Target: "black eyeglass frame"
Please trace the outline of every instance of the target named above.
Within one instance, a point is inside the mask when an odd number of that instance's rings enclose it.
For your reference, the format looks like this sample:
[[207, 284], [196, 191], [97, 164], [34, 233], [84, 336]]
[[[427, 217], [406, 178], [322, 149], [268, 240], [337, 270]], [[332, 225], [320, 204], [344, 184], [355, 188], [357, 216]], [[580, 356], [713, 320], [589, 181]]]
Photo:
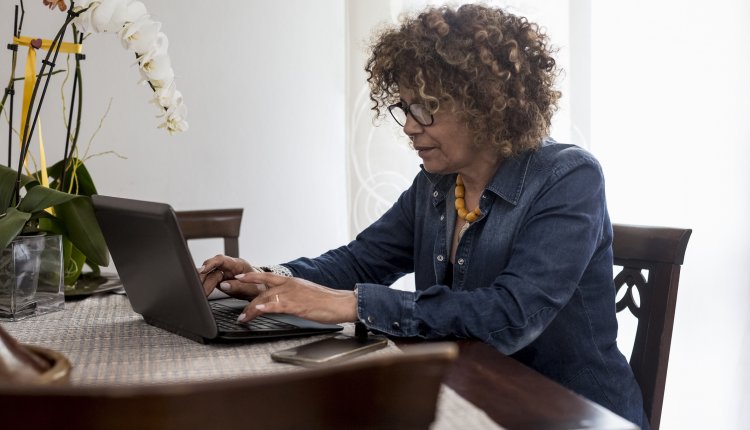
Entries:
[[[426, 127], [434, 124], [434, 117], [430, 112], [429, 115], [429, 123], [421, 122], [417, 115], [412, 114], [412, 106], [419, 106], [423, 108], [427, 113], [429, 111], [425, 105], [419, 103], [406, 104], [404, 101], [390, 105], [387, 108], [393, 119], [401, 126], [405, 126], [406, 121], [406, 117], [410, 114], [415, 121], [421, 125]], [[403, 124], [399, 120], [393, 112], [394, 109], [399, 109], [404, 112], [405, 119]]]

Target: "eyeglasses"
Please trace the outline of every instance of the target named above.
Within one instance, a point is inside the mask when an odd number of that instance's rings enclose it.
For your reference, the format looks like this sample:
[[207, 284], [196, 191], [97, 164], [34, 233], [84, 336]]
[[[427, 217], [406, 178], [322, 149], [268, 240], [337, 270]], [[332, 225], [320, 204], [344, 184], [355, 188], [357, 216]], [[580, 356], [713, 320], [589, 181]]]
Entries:
[[405, 126], [408, 114], [411, 114], [414, 119], [422, 126], [429, 126], [433, 124], [434, 120], [433, 116], [430, 112], [427, 107], [422, 104], [414, 104], [408, 105], [403, 101], [389, 106], [388, 110], [395, 121], [401, 126]]

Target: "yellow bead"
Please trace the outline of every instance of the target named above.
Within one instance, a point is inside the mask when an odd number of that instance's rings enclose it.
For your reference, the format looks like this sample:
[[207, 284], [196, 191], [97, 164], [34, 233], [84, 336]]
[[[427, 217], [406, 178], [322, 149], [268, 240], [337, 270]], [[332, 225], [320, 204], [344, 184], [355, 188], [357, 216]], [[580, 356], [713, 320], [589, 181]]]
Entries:
[[481, 215], [481, 211], [479, 207], [477, 207], [471, 212], [467, 211], [465, 207], [465, 202], [464, 198], [465, 194], [465, 189], [463, 185], [463, 181], [460, 175], [457, 175], [456, 181], [455, 192], [455, 206], [458, 216], [463, 219], [470, 223], [476, 221]]

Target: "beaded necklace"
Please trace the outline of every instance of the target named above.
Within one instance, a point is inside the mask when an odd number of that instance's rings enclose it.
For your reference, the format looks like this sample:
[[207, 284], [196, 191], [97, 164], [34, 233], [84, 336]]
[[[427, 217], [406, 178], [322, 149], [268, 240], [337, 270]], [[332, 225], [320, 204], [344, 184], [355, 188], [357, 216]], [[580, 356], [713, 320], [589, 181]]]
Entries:
[[467, 211], [464, 198], [465, 194], [465, 190], [462, 178], [459, 173], [456, 178], [455, 193], [455, 206], [458, 216], [463, 219], [469, 223], [476, 221], [481, 214], [481, 211], [478, 205], [473, 211]]
[[466, 222], [462, 227], [459, 233], [459, 240], [468, 228], [470, 224], [478, 219], [481, 214], [480, 206], [477, 206], [473, 211], [468, 211], [465, 206], [465, 189], [461, 175], [460, 174], [456, 176], [455, 195], [455, 207], [458, 217], [465, 220]]

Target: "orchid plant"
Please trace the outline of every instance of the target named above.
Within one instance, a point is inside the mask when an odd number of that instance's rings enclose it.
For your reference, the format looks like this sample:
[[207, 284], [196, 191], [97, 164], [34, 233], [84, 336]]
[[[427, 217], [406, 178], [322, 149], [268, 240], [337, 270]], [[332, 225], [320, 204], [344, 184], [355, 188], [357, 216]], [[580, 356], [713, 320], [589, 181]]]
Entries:
[[[14, 44], [8, 45], [13, 55], [11, 77], [0, 104], [0, 111], [4, 110], [6, 99], [10, 94], [8, 166], [0, 166], [0, 249], [4, 248], [18, 235], [44, 231], [63, 235], [66, 285], [71, 285], [79, 275], [84, 262], [98, 273], [98, 266], [108, 265], [107, 249], [92, 210], [89, 196], [96, 193], [93, 182], [82, 161], [75, 157], [80, 124], [81, 86], [76, 84], [81, 82], [80, 61], [84, 56], [77, 53], [64, 156], [63, 160], [48, 168], [44, 164], [36, 173], [22, 174], [33, 133], [50, 78], [55, 74], [53, 70], [66, 27], [72, 25], [74, 42], [80, 45], [85, 37], [94, 33], [108, 33], [118, 36], [124, 48], [133, 53], [142, 78], [140, 82], [149, 86], [154, 92], [153, 102], [158, 106], [162, 123], [158, 126], [171, 134], [188, 130], [187, 111], [181, 94], [176, 88], [175, 77], [167, 51], [168, 39], [161, 31], [161, 24], [150, 16], [142, 2], [135, 0], [85, 0], [70, 3], [70, 11], [65, 0], [42, 0], [45, 5], [67, 12], [65, 23], [52, 41], [34, 39], [26, 41], [37, 50], [43, 42], [50, 42], [48, 52], [36, 77], [31, 97], [24, 101], [23, 124], [18, 133], [21, 140], [21, 151], [17, 170], [10, 168], [10, 139], [12, 127], [16, 55], [23, 21], [23, 0], [19, 0], [21, 9], [20, 22], [17, 5], [14, 29]], [[78, 118], [74, 128], [72, 115], [78, 93]], [[40, 153], [44, 159], [40, 133]]]

